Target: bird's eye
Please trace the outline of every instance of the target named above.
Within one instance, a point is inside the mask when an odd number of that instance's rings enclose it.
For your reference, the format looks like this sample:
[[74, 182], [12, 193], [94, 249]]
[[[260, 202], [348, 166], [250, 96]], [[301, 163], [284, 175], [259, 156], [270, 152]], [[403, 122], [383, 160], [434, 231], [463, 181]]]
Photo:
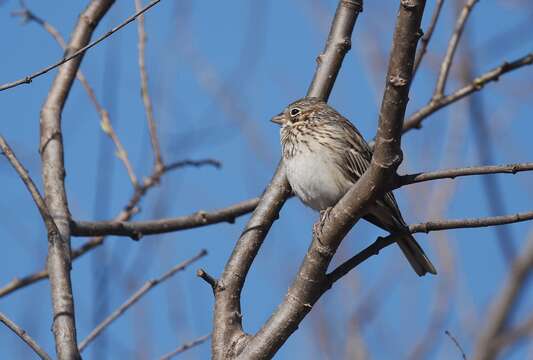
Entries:
[[298, 108], [292, 108], [294, 109], [290, 110], [290, 113], [291, 117], [294, 117], [300, 114], [301, 110]]

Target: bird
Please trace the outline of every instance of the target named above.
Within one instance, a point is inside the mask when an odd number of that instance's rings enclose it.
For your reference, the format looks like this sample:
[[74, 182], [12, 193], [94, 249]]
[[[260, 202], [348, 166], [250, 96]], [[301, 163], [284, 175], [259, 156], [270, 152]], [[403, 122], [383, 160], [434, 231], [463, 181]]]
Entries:
[[[307, 206], [322, 213], [335, 205], [340, 199], [358, 180], [370, 166], [372, 155], [372, 150], [359, 131], [351, 122], [323, 100], [313, 97], [305, 97], [288, 105], [282, 112], [271, 119], [273, 123], [280, 125], [280, 136], [283, 160], [287, 179], [295, 195]], [[414, 270], [420, 277], [428, 273], [437, 274], [436, 269], [408, 229], [392, 192], [388, 192], [368, 208], [368, 212], [362, 218], [392, 234], [398, 234], [398, 245]]]

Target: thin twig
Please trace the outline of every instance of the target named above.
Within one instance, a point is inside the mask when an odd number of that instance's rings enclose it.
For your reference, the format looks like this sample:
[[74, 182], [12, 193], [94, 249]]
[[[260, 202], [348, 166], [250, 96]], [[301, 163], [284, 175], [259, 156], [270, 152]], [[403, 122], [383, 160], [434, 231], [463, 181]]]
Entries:
[[[416, 233], [428, 233], [432, 231], [437, 231], [453, 229], [487, 227], [514, 223], [533, 220], [533, 211], [508, 215], [488, 217], [433, 221], [411, 225], [409, 227], [409, 232], [413, 234]], [[344, 276], [350, 271], [371, 257], [378, 254], [380, 250], [396, 242], [399, 234], [392, 234], [386, 237], [379, 237], [376, 241], [360, 252], [340, 265], [330, 273], [327, 276], [328, 287], [335, 282]]]
[[159, 234], [200, 227], [223, 222], [234, 223], [236, 218], [249, 213], [255, 209], [259, 201], [259, 198], [253, 198], [221, 209], [208, 212], [204, 211], [199, 211], [193, 214], [181, 217], [148, 221], [129, 222], [119, 221], [99, 222], [73, 221], [71, 223], [72, 236], [94, 236], [111, 235], [128, 236], [134, 239], [140, 239], [143, 235]]
[[[157, 134], [156, 124], [154, 118], [152, 102], [148, 90], [148, 79], [145, 62], [145, 49], [147, 37], [146, 36], [144, 21], [144, 15], [140, 15], [137, 20], [138, 38], [138, 57], [141, 85], [141, 95], [144, 106], [149, 129], [150, 136], [154, 158], [154, 168], [159, 172], [163, 167], [163, 163], [160, 145]], [[142, 4], [141, 0], [134, 0], [137, 13], [142, 10]]]
[[51, 215], [45, 202], [35, 184], [22, 164], [21, 164], [5, 139], [0, 134], [0, 148], [10, 163], [16, 171], [30, 193], [36, 205], [48, 231], [50, 236], [59, 234], [59, 231]]
[[511, 62], [504, 62], [499, 66], [483, 74], [476, 78], [469, 84], [455, 91], [449, 95], [431, 99], [428, 104], [427, 104], [409, 117], [404, 124], [403, 129], [403, 134], [413, 129], [420, 129], [422, 121], [430, 115], [446, 106], [451, 104], [475, 92], [479, 91], [487, 84], [491, 82], [498, 81], [500, 76], [504, 74], [528, 65], [533, 64], [533, 52], [532, 52]]
[[210, 285], [213, 291], [216, 291], [218, 285], [218, 281], [212, 276], [202, 269], [198, 269], [196, 273], [196, 275], [206, 282], [206, 283]]
[[[134, 239], [138, 239], [145, 235], [160, 234], [189, 229], [224, 222], [233, 223], [237, 217], [241, 216], [253, 211], [259, 202], [259, 198], [253, 198], [221, 209], [208, 212], [204, 211], [199, 211], [193, 214], [174, 218], [132, 222], [118, 221], [101, 221], [93, 222], [71, 220], [71, 230], [73, 236], [100, 236], [104, 235], [127, 236]], [[465, 176], [502, 173], [507, 174], [514, 174], [520, 172], [533, 170], [533, 163], [518, 163], [505, 165], [469, 167], [443, 170], [399, 176], [395, 188], [410, 184], [427, 181]]]
[[36, 78], [46, 73], [83, 54], [88, 50], [101, 42], [133, 21], [138, 17], [160, 2], [162, 0], [154, 0], [148, 4], [140, 11], [131, 16], [96, 40], [86, 45], [59, 61], [23, 78], [10, 83], [6, 83], [0, 86], [0, 92], [23, 84], [29, 84]]
[[210, 334], [199, 337], [199, 338], [196, 339], [183, 344], [174, 350], [162, 356], [161, 356], [160, 360], [169, 360], [175, 356], [184, 352], [203, 343], [207, 341], [211, 336]]
[[178, 272], [183, 270], [188, 266], [208, 254], [206, 250], [201, 250], [197, 255], [177, 265], [158, 278], [148, 281], [140, 288], [118, 308], [99, 324], [85, 339], [80, 342], [79, 347], [80, 352], [84, 350], [103, 330], [119, 317], [127, 310], [137, 302], [153, 288], [163, 282], [167, 280]]
[[430, 41], [439, 18], [444, 0], [437, 0], [435, 4], [435, 8], [428, 28], [424, 34], [420, 41], [420, 47], [416, 55], [414, 64], [413, 75], [413, 79], [416, 73], [427, 50]]
[[[84, 88], [95, 108], [100, 118], [100, 125], [105, 134], [110, 137], [116, 148], [116, 155], [123, 163], [126, 169], [129, 178], [134, 187], [138, 186], [138, 181], [126, 151], [123, 145], [115, 131], [110, 120], [109, 113], [98, 100], [94, 91], [87, 79], [81, 70], [78, 70], [76, 76]], [[54, 38], [63, 50], [66, 50], [66, 45], [65, 41], [59, 32], [49, 23], [35, 14], [25, 6], [25, 2], [20, 4], [24, 7], [19, 11], [13, 12], [13, 15], [22, 17], [25, 22], [32, 21], [39, 25]]]
[[460, 352], [463, 359], [463, 360], [467, 360], [467, 357], [462, 347], [455, 337], [447, 330], [446, 329], [445, 333], [453, 342], [457, 348]]
[[0, 321], [5, 325], [24, 341], [41, 359], [46, 360], [52, 360], [52, 357], [45, 352], [32, 337], [29, 336], [25, 330], [12, 321], [4, 314], [0, 312]]
[[453, 60], [454, 55], [468, 18], [474, 6], [479, 0], [468, 0], [468, 1], [463, 8], [456, 22], [454, 30], [448, 44], [448, 47], [444, 58], [442, 62], [433, 97], [435, 98], [439, 98], [443, 97], [448, 76]]
[[[163, 172], [155, 172], [147, 178], [144, 181], [141, 185], [137, 187], [124, 209], [117, 215], [113, 221], [118, 222], [124, 222], [130, 220], [138, 211], [137, 205], [148, 191], [159, 183], [163, 175], [168, 171], [179, 169], [190, 164], [183, 164], [182, 166], [165, 168]], [[47, 278], [48, 276], [48, 272], [46, 269], [26, 276], [20, 279], [16, 278], [2, 288], [0, 290], [0, 298], [24, 287], [30, 285]], [[72, 250], [71, 255], [71, 259], [74, 260], [94, 249], [104, 244], [105, 236], [97, 236], [92, 238], [77, 248]], [[197, 164], [191, 164], [194, 166], [200, 166]]]

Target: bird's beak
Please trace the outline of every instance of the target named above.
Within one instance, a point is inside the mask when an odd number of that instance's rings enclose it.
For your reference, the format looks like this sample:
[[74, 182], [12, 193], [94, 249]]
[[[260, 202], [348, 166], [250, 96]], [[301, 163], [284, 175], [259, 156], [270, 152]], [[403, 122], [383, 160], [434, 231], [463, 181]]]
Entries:
[[271, 119], [271, 122], [275, 123], [279, 125], [283, 125], [285, 121], [285, 118], [283, 113], [281, 113], [275, 116]]

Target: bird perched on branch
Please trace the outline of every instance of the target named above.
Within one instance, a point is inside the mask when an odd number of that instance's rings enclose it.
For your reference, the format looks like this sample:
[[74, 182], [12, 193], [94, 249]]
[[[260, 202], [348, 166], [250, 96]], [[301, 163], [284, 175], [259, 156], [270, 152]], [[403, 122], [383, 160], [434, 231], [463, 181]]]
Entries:
[[[369, 167], [373, 151], [353, 124], [320, 99], [310, 97], [298, 100], [289, 105], [282, 113], [272, 118], [272, 122], [281, 125], [280, 137], [287, 178], [294, 192], [304, 204], [318, 211], [323, 211], [335, 205], [340, 199], [357, 181]], [[393, 234], [399, 234], [398, 245], [419, 277], [429, 273], [436, 274], [436, 270], [420, 246], [409, 232], [392, 192], [388, 192], [369, 207], [364, 219]]]

